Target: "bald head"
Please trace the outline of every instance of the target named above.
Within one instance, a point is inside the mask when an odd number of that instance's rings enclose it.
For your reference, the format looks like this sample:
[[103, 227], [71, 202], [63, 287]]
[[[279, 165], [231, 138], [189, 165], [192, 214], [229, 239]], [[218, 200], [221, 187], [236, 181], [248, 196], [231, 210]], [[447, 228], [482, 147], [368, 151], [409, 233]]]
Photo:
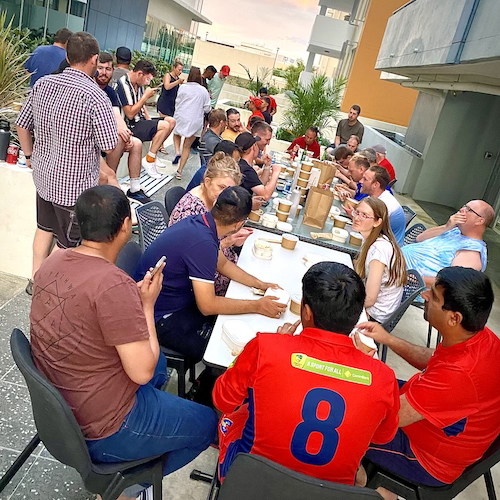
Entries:
[[489, 226], [493, 222], [494, 216], [494, 211], [492, 207], [486, 202], [482, 200], [472, 200], [466, 204], [475, 210], [478, 213], [483, 217], [485, 226]]

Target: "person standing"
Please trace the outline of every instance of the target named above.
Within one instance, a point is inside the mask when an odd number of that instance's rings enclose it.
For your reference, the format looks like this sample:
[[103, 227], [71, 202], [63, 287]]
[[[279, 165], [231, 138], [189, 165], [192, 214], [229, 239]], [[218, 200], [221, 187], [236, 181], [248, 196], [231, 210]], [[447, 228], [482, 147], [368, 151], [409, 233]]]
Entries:
[[216, 108], [215, 107], [223, 86], [227, 77], [230, 73], [230, 69], [228, 65], [223, 65], [219, 72], [215, 73], [213, 77], [207, 82], [210, 95], [210, 104], [212, 108]]
[[163, 78], [163, 84], [161, 88], [161, 93], [157, 102], [157, 110], [160, 116], [168, 116], [173, 117], [175, 109], [175, 102], [180, 84], [184, 83], [184, 80], [180, 78], [183, 68], [183, 63], [179, 61], [175, 61], [170, 72], [165, 74]]
[[271, 117], [275, 115], [277, 111], [277, 105], [276, 101], [273, 96], [269, 95], [267, 87], [261, 87], [259, 91], [259, 94], [261, 98], [265, 98], [269, 99], [269, 105], [267, 110], [271, 116]]
[[[35, 84], [23, 105], [16, 122], [16, 128], [21, 146], [26, 155], [27, 165], [33, 169], [33, 179], [36, 189], [36, 205], [37, 227], [33, 242], [33, 276], [50, 252], [55, 237], [57, 248], [76, 247], [80, 241], [80, 234], [74, 211], [74, 206], [79, 195], [85, 190], [98, 184], [100, 168], [100, 152], [111, 152], [117, 145], [117, 127], [110, 100], [94, 81], [99, 53], [99, 47], [95, 38], [87, 32], [76, 32], [68, 39], [66, 51], [70, 66], [60, 74], [47, 76]], [[32, 283], [30, 279], [26, 291], [31, 295]], [[36, 141], [31, 140], [33, 130], [36, 136]]]
[[61, 28], [55, 33], [53, 45], [40, 45], [31, 53], [24, 63], [24, 67], [31, 75], [29, 84], [32, 88], [38, 79], [55, 71], [61, 62], [65, 59], [66, 51], [66, 45], [69, 38], [73, 33], [66, 28]]
[[207, 89], [204, 88], [201, 82], [201, 72], [198, 67], [192, 66], [189, 73], [187, 81], [179, 90], [176, 100], [175, 109], [174, 147], [176, 151], [180, 150], [181, 137], [184, 137], [181, 155], [177, 155], [172, 163], [178, 165], [178, 169], [175, 175], [176, 179], [182, 179], [182, 170], [190, 154], [190, 148], [196, 136], [200, 137], [203, 131], [204, 121], [204, 113], [210, 112], [210, 98]]
[[348, 118], [339, 121], [334, 142], [336, 146], [347, 143], [351, 135], [356, 135], [361, 143], [362, 142], [364, 131], [364, 126], [358, 119], [361, 109], [359, 105], [355, 104], [351, 106], [348, 114]]
[[113, 71], [112, 80], [113, 86], [116, 86], [116, 82], [130, 70], [130, 67], [132, 55], [130, 49], [122, 46], [117, 48], [115, 56], [116, 56], [116, 65]]

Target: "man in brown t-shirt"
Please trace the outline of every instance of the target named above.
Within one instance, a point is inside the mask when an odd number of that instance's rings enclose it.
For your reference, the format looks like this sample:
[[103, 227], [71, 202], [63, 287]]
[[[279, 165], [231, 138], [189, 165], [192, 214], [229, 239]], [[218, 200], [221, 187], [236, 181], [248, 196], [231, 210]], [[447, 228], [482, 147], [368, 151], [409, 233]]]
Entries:
[[[153, 310], [162, 282], [162, 269], [154, 275], [149, 270], [138, 285], [114, 264], [118, 252], [129, 239], [131, 231], [130, 206], [126, 197], [120, 189], [105, 184], [86, 190], [78, 199], [75, 209], [83, 240], [79, 248], [55, 251], [42, 265], [35, 275], [30, 320], [31, 344], [35, 365], [58, 389], [72, 409], [86, 439], [92, 459], [99, 462], [116, 462], [137, 459], [169, 452], [164, 469], [164, 475], [174, 471], [193, 459], [211, 443], [215, 435], [216, 417], [211, 409], [158, 390], [166, 380], [166, 361], [160, 353], [154, 323]], [[125, 497], [135, 498], [144, 487], [137, 485], [124, 491]]]
[[364, 126], [358, 119], [361, 110], [359, 105], [355, 104], [350, 107], [347, 119], [339, 120], [337, 128], [334, 143], [336, 147], [342, 144], [347, 144], [347, 142], [352, 135], [357, 135], [360, 144], [363, 138], [364, 130]]

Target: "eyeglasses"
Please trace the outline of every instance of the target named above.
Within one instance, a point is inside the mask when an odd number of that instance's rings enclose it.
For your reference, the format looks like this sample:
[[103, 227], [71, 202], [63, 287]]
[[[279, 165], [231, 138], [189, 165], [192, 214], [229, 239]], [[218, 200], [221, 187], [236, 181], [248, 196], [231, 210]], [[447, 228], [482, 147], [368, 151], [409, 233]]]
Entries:
[[471, 212], [478, 216], [479, 217], [484, 218], [484, 216], [483, 216], [477, 212], [467, 205], [463, 205], [462, 208], [466, 210], [467, 212]]
[[374, 216], [370, 216], [355, 209], [353, 209], [351, 213], [353, 217], [358, 217], [363, 220], [370, 219], [375, 219], [375, 217]]

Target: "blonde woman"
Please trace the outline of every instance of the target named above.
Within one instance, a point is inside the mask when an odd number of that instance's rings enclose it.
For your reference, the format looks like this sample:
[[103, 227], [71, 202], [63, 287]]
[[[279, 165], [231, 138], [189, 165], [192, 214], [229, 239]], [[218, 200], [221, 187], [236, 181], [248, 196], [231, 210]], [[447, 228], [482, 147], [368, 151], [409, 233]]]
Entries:
[[366, 288], [365, 307], [370, 318], [380, 323], [385, 322], [401, 303], [403, 288], [406, 282], [406, 268], [404, 258], [400, 249], [390, 228], [387, 208], [384, 202], [374, 197], [366, 197], [361, 201], [356, 209], [352, 211], [353, 221], [353, 230], [358, 231], [363, 237], [364, 242], [360, 254], [355, 263], [355, 270], [365, 282]]
[[[226, 187], [240, 184], [242, 177], [241, 172], [235, 160], [230, 156], [222, 152], [217, 152], [212, 156], [207, 165], [202, 182], [184, 195], [174, 208], [169, 219], [169, 226], [189, 216], [207, 212], [211, 209], [221, 191]], [[237, 263], [237, 255], [232, 247], [242, 245], [246, 239], [253, 231], [248, 228], [242, 228], [236, 233], [221, 240], [220, 246], [225, 257], [233, 263]], [[220, 296], [225, 295], [230, 279], [216, 272], [215, 283], [215, 293]]]

